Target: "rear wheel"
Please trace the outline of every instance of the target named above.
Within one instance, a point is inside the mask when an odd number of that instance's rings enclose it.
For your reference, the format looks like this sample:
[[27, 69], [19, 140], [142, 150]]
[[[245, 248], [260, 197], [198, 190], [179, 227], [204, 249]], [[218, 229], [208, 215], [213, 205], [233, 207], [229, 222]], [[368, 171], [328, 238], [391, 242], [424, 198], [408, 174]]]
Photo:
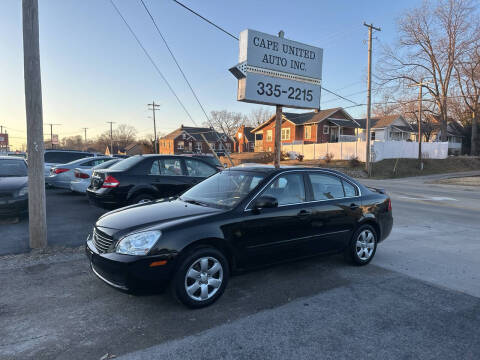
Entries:
[[365, 265], [369, 263], [373, 258], [375, 254], [377, 245], [377, 235], [375, 229], [370, 225], [362, 225], [354, 234], [349, 245], [345, 250], [346, 259], [356, 265]]
[[207, 306], [213, 303], [223, 294], [229, 278], [229, 271], [228, 262], [224, 255], [215, 248], [207, 247], [196, 249], [186, 257], [180, 264], [174, 276], [172, 283], [172, 290], [175, 297], [186, 306], [193, 308], [199, 308]]
[[140, 194], [136, 196], [131, 200], [132, 205], [133, 204], [140, 204], [149, 202], [155, 199], [154, 198], [154, 197], [148, 194]]

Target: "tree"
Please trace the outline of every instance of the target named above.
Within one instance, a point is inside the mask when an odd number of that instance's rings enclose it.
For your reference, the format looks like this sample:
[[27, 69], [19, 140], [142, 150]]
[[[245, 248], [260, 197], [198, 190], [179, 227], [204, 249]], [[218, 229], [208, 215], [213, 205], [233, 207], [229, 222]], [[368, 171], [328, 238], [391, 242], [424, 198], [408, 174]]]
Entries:
[[424, 86], [433, 99], [440, 117], [441, 141], [447, 141], [448, 98], [454, 67], [479, 35], [479, 28], [474, 9], [470, 0], [441, 0], [434, 2], [427, 0], [420, 7], [406, 12], [400, 19], [398, 25], [399, 39], [395, 49], [386, 46], [379, 66], [382, 77], [383, 83], [395, 82], [401, 87], [420, 82], [424, 79], [430, 80], [432, 83]]
[[210, 122], [204, 125], [208, 127], [213, 126], [214, 129], [219, 132], [224, 133], [228, 136], [233, 139], [237, 131], [241, 124], [245, 123], [245, 117], [242, 113], [230, 112], [226, 110], [219, 111], [211, 111]]
[[477, 124], [480, 111], [480, 41], [477, 41], [460, 59], [459, 63], [455, 67], [456, 77], [460, 94], [465, 106], [471, 114], [471, 129], [470, 152], [471, 156], [476, 155], [477, 151], [477, 144], [478, 128]]
[[136, 142], [136, 137], [137, 131], [134, 127], [126, 124], [120, 124], [120, 125], [116, 127], [113, 131], [113, 138], [114, 144], [116, 144], [119, 148], [123, 149], [125, 148], [132, 143]]
[[246, 125], [250, 126], [255, 128], [261, 124], [262, 124], [270, 119], [274, 114], [273, 112], [269, 111], [263, 107], [259, 107], [257, 108], [252, 110], [250, 113], [246, 118]]

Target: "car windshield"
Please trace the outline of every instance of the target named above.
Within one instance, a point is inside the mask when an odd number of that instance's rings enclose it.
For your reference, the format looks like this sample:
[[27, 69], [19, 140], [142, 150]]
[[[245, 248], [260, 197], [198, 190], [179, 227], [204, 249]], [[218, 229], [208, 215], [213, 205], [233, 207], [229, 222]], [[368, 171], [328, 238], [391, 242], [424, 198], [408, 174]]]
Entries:
[[213, 156], [193, 156], [205, 161], [214, 166], [221, 167], [223, 167], [221, 163], [220, 163], [218, 159]]
[[136, 155], [122, 160], [115, 164], [110, 167], [111, 170], [122, 170], [120, 171], [126, 170], [130, 168], [138, 163], [144, 159], [144, 157], [139, 155]]
[[24, 161], [22, 160], [14, 160], [6, 159], [4, 160], [0, 160], [0, 177], [20, 177], [27, 176], [27, 167]]
[[94, 170], [103, 169], [109, 168], [120, 161], [122, 160], [120, 159], [112, 159], [114, 160], [109, 160], [102, 163], [93, 167], [92, 169]]
[[225, 170], [201, 182], [184, 193], [180, 198], [182, 201], [194, 203], [201, 205], [217, 207], [230, 209], [234, 207], [248, 195], [253, 190], [258, 186], [265, 176], [261, 174], [250, 172], [234, 170]]

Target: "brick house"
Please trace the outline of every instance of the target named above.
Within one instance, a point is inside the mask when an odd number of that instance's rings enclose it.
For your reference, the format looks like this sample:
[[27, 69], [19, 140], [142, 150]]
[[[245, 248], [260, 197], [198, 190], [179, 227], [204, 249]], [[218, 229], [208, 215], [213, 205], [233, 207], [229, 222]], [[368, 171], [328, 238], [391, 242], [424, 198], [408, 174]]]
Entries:
[[[342, 107], [322, 110], [304, 113], [289, 113], [283, 112], [282, 117], [281, 138], [282, 144], [308, 144], [356, 140], [356, 129], [360, 126]], [[274, 147], [275, 131], [275, 114], [268, 120], [251, 131], [255, 136], [255, 151], [273, 151]]]
[[242, 125], [237, 131], [235, 135], [234, 142], [235, 140], [234, 147], [234, 152], [253, 152], [255, 144], [255, 137], [253, 133], [252, 134], [253, 127], [249, 127]]
[[219, 133], [212, 128], [192, 127], [188, 127], [184, 125], [165, 136], [159, 139], [159, 154], [166, 154], [199, 153], [210, 153], [209, 147], [205, 140], [209, 143], [211, 148], [218, 152], [227, 150], [228, 152], [232, 152], [234, 141], [224, 134]]

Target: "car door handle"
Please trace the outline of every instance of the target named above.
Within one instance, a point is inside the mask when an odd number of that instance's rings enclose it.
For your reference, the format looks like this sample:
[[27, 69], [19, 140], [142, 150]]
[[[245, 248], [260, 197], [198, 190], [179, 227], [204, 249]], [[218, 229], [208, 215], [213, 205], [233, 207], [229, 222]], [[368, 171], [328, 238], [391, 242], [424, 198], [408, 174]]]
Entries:
[[311, 215], [311, 212], [310, 212], [306, 210], [301, 210], [297, 215], [301, 217], [305, 217], [306, 216]]
[[350, 209], [353, 210], [360, 208], [358, 207], [360, 206], [354, 203], [353, 203], [351, 204], [350, 205]]

